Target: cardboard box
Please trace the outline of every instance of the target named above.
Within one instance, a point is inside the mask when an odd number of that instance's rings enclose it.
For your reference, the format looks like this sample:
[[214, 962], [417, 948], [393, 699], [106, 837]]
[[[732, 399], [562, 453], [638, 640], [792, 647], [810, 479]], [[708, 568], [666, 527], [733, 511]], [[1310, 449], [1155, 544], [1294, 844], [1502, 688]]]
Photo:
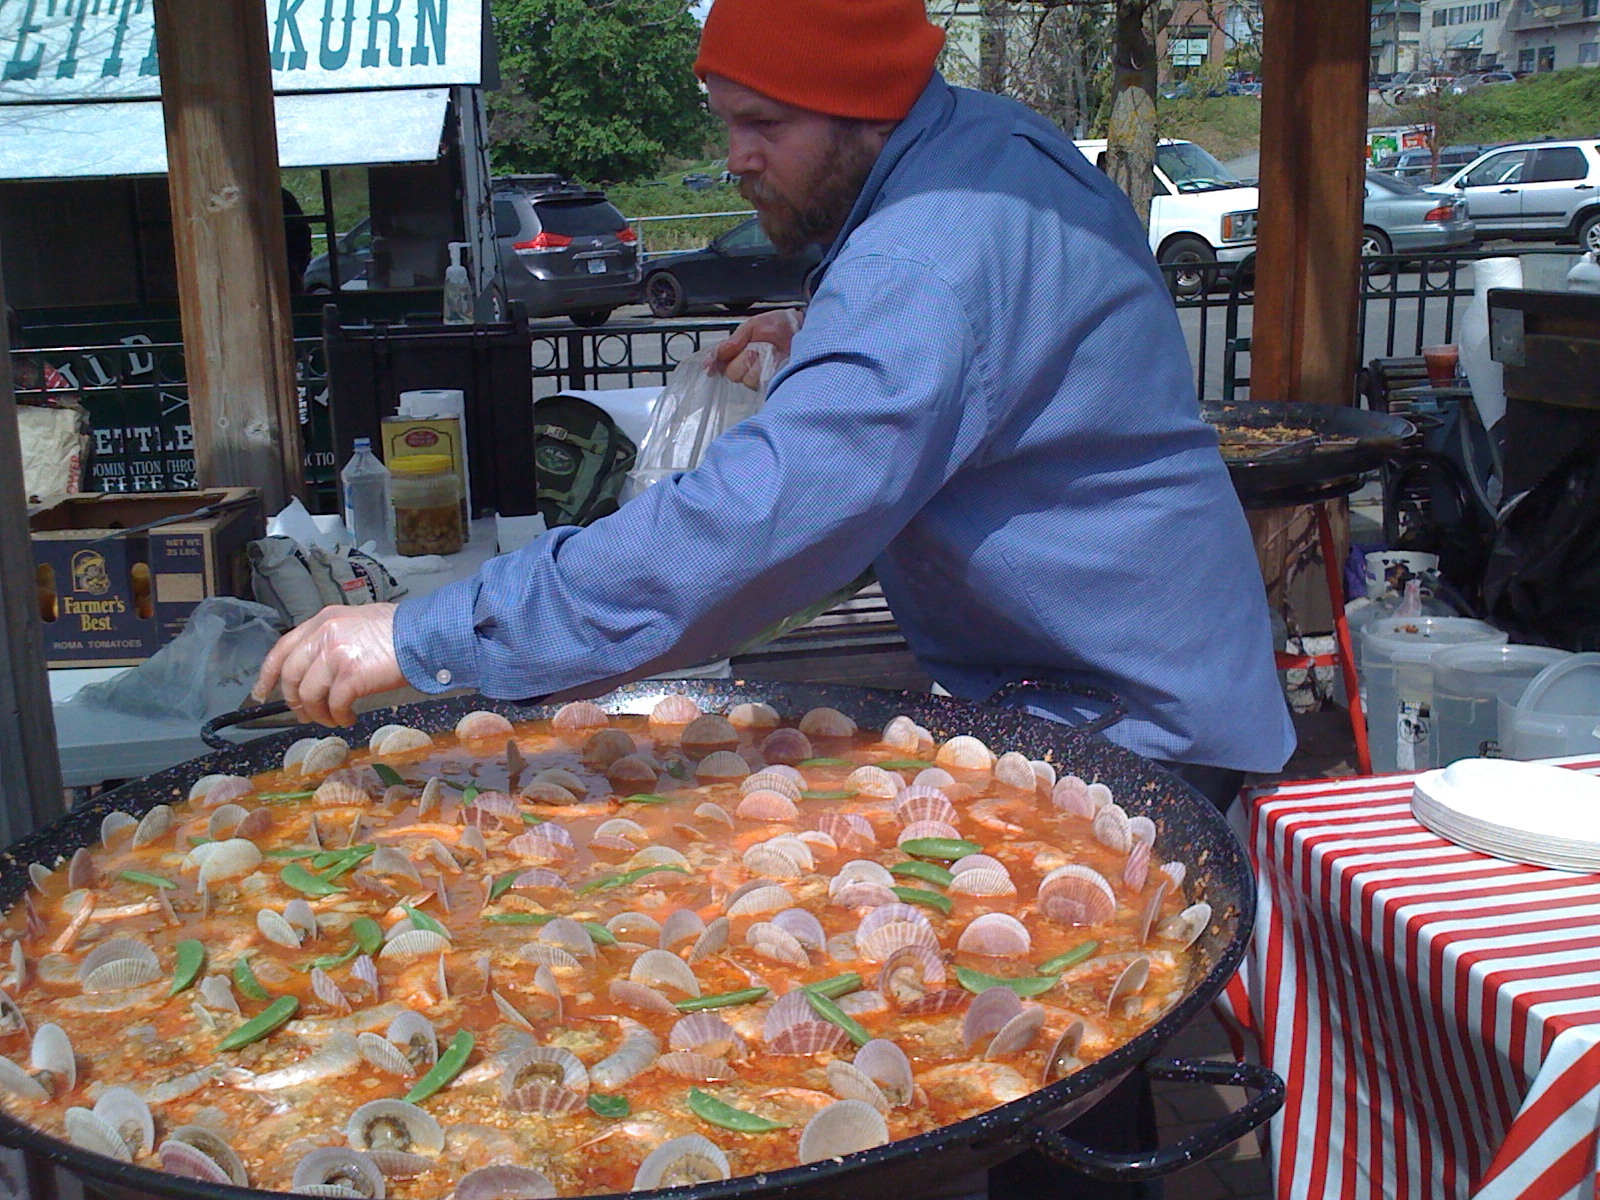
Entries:
[[453, 417], [422, 418], [390, 417], [381, 421], [380, 456], [386, 466], [399, 457], [423, 454], [450, 456], [460, 487], [461, 536], [464, 543], [470, 541], [470, 480], [466, 464], [466, 452], [460, 419]]
[[[247, 544], [265, 533], [259, 494], [253, 489], [235, 488], [176, 493], [71, 495], [30, 510], [29, 517], [48, 667], [125, 666], [142, 662], [179, 634], [199, 601], [219, 594], [251, 599]], [[107, 533], [194, 511], [208, 504], [241, 500], [242, 505], [213, 516], [99, 542]]]

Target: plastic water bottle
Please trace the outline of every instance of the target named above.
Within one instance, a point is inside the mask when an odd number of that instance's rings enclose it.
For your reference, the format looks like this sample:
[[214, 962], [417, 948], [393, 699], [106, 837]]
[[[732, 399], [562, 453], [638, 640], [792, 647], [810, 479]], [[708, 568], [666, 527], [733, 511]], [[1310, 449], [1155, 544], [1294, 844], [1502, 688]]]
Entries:
[[461, 260], [461, 254], [468, 244], [460, 242], [449, 242], [448, 246], [451, 262], [446, 272], [443, 294], [443, 321], [447, 324], [471, 324], [473, 320], [473, 305], [467, 270]]
[[394, 554], [393, 515], [390, 498], [390, 472], [371, 451], [370, 438], [355, 438], [354, 453], [341, 472], [345, 523], [358, 547], [375, 541], [378, 554]]

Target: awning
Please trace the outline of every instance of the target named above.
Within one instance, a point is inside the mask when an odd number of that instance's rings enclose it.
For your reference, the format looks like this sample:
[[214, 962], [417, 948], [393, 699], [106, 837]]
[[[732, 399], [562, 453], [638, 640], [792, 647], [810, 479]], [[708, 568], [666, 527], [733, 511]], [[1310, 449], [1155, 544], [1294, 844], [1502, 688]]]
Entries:
[[1460, 50], [1481, 48], [1483, 40], [1483, 28], [1479, 28], [1457, 34], [1447, 41], [1447, 48]]
[[[166, 144], [160, 101], [124, 101], [102, 103], [0, 104], [0, 180], [20, 180], [157, 175], [166, 173]], [[275, 104], [280, 166], [303, 167], [430, 162], [439, 156], [449, 89], [439, 88], [278, 95]]]

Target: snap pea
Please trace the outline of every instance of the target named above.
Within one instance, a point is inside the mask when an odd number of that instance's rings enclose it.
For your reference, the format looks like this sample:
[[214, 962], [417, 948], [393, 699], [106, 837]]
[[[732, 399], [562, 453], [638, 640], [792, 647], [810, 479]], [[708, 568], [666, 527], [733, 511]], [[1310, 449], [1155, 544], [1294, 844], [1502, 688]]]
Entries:
[[707, 996], [686, 998], [675, 1002], [675, 1007], [681, 1012], [687, 1013], [718, 1008], [736, 1006], [752, 1003], [765, 997], [769, 990], [765, 987], [753, 987], [747, 989]]
[[964, 967], [957, 967], [955, 972], [959, 985], [975, 995], [997, 986], [1007, 987], [1023, 998], [1037, 996], [1053, 988], [1059, 981], [1057, 976], [1009, 978], [996, 977]]
[[662, 864], [643, 867], [615, 875], [601, 877], [587, 882], [576, 889], [575, 894], [580, 895], [599, 890], [628, 885], [650, 874], [658, 872], [669, 872], [687, 875], [689, 872], [682, 867], [670, 864]]
[[624, 798], [622, 803], [629, 803], [651, 805], [655, 805], [671, 803], [672, 798], [654, 793], [635, 793]]
[[817, 1015], [842, 1029], [857, 1046], [865, 1045], [872, 1038], [868, 1031], [840, 1008], [834, 1001], [806, 987], [802, 987], [806, 1000]]
[[206, 956], [203, 944], [197, 940], [185, 939], [178, 942], [175, 948], [175, 964], [172, 984], [168, 993], [169, 997], [174, 996], [192, 986], [203, 966]]
[[202, 845], [211, 843], [214, 839], [203, 836], [190, 835], [187, 840], [192, 847], [198, 847]]
[[364, 844], [335, 850], [327, 850], [315, 853], [311, 860], [312, 869], [321, 871], [331, 867], [354, 855], [364, 856], [373, 853], [377, 847], [373, 844]]
[[269, 1000], [269, 994], [256, 978], [251, 968], [247, 957], [242, 956], [236, 960], [232, 969], [232, 977], [235, 985], [243, 995], [253, 1000], [264, 1001]]
[[308, 798], [315, 794], [315, 790], [306, 790], [302, 791], [276, 792], [257, 793], [259, 799], [270, 801], [283, 801], [298, 800]]
[[1040, 964], [1038, 970], [1040, 975], [1059, 974], [1068, 968], [1093, 956], [1099, 949], [1099, 942], [1091, 940], [1080, 944]]
[[324, 878], [314, 874], [298, 863], [290, 863], [280, 871], [279, 878], [286, 885], [305, 894], [316, 897], [323, 897], [338, 894], [346, 890]]
[[409, 905], [402, 904], [401, 907], [411, 921], [415, 929], [436, 933], [447, 938], [451, 937], [449, 931], [438, 921], [430, 915], [419, 910]]
[[404, 785], [404, 781], [399, 772], [389, 765], [384, 763], [372, 763], [371, 767], [374, 772], [387, 787]]
[[474, 1035], [466, 1030], [459, 1030], [433, 1066], [406, 1094], [403, 1100], [414, 1104], [438, 1091], [451, 1081], [464, 1067], [474, 1045]]
[[664, 770], [672, 777], [681, 780], [688, 780], [693, 778], [693, 769], [688, 763], [681, 759], [669, 759], [664, 764]]
[[471, 804], [479, 794], [480, 790], [475, 783], [469, 783], [464, 786], [462, 800], [463, 804]]
[[927, 761], [907, 758], [878, 761], [875, 765], [885, 770], [915, 770], [919, 771], [930, 767], [934, 764]]
[[913, 878], [942, 887], [948, 887], [955, 877], [950, 871], [933, 863], [916, 860], [909, 860], [892, 865], [888, 868], [891, 874], [902, 877]]
[[162, 876], [145, 872], [132, 870], [123, 870], [118, 872], [119, 878], [131, 883], [141, 884], [162, 889], [173, 889], [177, 887], [176, 883]]
[[338, 954], [325, 955], [311, 961], [308, 965], [307, 969], [315, 968], [327, 971], [348, 962], [361, 952], [360, 944], [354, 944], [346, 950]]
[[617, 939], [613, 933], [602, 924], [595, 922], [586, 921], [580, 922], [589, 934], [594, 943], [598, 946], [611, 946], [617, 944]]
[[830, 999], [835, 999], [860, 989], [863, 984], [861, 976], [853, 971], [806, 985], [809, 989]]
[[932, 908], [945, 915], [949, 914], [953, 906], [953, 901], [948, 897], [926, 889], [903, 886], [893, 886], [890, 890], [904, 902]]
[[900, 844], [899, 849], [903, 852], [919, 858], [929, 858], [952, 861], [981, 852], [982, 847], [974, 843], [962, 839], [931, 837], [912, 839]]
[[829, 756], [818, 756], [800, 760], [797, 765], [801, 767], [819, 767], [854, 766], [850, 761], [842, 758]]
[[712, 1125], [731, 1130], [746, 1133], [761, 1133], [785, 1128], [789, 1126], [731, 1106], [697, 1088], [691, 1088], [688, 1097], [688, 1104], [693, 1113]]
[[545, 913], [510, 912], [486, 914], [483, 919], [490, 923], [510, 925], [543, 925], [554, 919], [557, 914]]
[[319, 853], [316, 849], [308, 847], [286, 847], [263, 851], [263, 856], [268, 858], [289, 859], [310, 859]]
[[491, 883], [488, 895], [488, 900], [491, 904], [512, 887], [516, 878], [522, 871], [513, 869], [494, 878]]
[[619, 1119], [630, 1114], [630, 1104], [626, 1097], [617, 1095], [606, 1095], [591, 1093], [587, 1098], [587, 1105], [595, 1114], [605, 1118]]
[[369, 917], [359, 916], [352, 921], [350, 928], [362, 953], [374, 954], [381, 948], [383, 941], [383, 931], [376, 921]]
[[259, 1014], [240, 1025], [218, 1043], [218, 1051], [234, 1050], [263, 1038], [292, 1018], [298, 1009], [298, 1002], [295, 997], [286, 995], [280, 997]]
[[855, 790], [849, 789], [833, 789], [829, 790], [801, 790], [801, 800], [829, 801], [850, 799], [857, 794]]
[[328, 882], [332, 882], [345, 873], [351, 870], [373, 854], [376, 847], [368, 845], [352, 847], [343, 852], [343, 857], [323, 871], [321, 877]]

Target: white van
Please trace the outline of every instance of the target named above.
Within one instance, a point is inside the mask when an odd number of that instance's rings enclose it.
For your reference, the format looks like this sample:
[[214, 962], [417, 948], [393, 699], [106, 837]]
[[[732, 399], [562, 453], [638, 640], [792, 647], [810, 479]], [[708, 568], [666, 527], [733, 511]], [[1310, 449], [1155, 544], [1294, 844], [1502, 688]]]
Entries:
[[[1185, 140], [1163, 139], [1157, 147], [1154, 190], [1149, 223], [1149, 245], [1159, 263], [1180, 268], [1169, 278], [1174, 293], [1185, 296], [1199, 295], [1206, 283], [1205, 266], [1216, 262], [1238, 264], [1254, 254], [1259, 193], [1255, 187], [1245, 185], [1201, 146]], [[1103, 169], [1107, 144], [1105, 139], [1087, 139], [1075, 143], [1090, 161]]]

